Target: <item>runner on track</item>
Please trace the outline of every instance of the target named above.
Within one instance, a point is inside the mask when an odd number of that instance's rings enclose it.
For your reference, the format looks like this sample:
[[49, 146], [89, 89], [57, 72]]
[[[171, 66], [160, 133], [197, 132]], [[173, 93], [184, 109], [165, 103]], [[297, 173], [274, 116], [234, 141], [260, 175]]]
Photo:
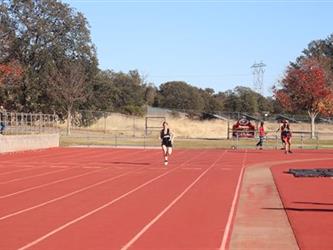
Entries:
[[276, 132], [280, 131], [280, 136], [282, 144], [281, 150], [285, 150], [285, 142], [282, 135], [282, 128], [285, 120], [281, 120], [283, 121], [280, 121], [279, 127], [276, 131]]
[[164, 161], [164, 165], [168, 165], [168, 155], [169, 157], [172, 153], [172, 149], [173, 135], [168, 127], [168, 124], [165, 120], [162, 125], [163, 127], [163, 128], [160, 133], [161, 144], [163, 153]]
[[289, 124], [287, 120], [284, 120], [283, 125], [281, 127], [281, 133], [283, 140], [285, 144], [285, 153], [292, 153], [291, 149], [290, 151], [291, 143], [291, 139], [292, 135], [291, 130]]

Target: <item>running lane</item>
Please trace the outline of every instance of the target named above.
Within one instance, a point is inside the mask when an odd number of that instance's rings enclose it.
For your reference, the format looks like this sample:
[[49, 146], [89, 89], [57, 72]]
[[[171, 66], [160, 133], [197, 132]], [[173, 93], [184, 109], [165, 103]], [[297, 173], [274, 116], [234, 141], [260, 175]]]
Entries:
[[[118, 201], [81, 216], [53, 230], [24, 246], [33, 249], [59, 249], [63, 248], [76, 249], [119, 249], [127, 244], [135, 249], [157, 249], [168, 248], [191, 249], [200, 246], [206, 249], [220, 247], [227, 223], [230, 210], [241, 171], [242, 165], [244, 163], [245, 153], [239, 158], [232, 158], [232, 155], [220, 150], [213, 150], [199, 153], [192, 150], [192, 155], [187, 155], [187, 161], [176, 165], [171, 165], [166, 169], [150, 169], [144, 170], [143, 174], [148, 175], [151, 171], [172, 171], [166, 175], [132, 192], [129, 192]], [[137, 234], [141, 235], [133, 242], [132, 240]]]
[[[326, 177], [299, 177], [297, 178], [290, 174], [285, 173], [291, 168], [299, 169], [318, 168], [333, 168], [333, 160], [322, 160], [326, 157], [332, 157], [332, 154], [320, 154], [319, 160], [315, 161], [302, 162], [285, 164], [281, 164], [272, 168], [274, 179], [290, 222], [299, 246], [302, 249], [308, 250], [317, 249], [333, 249], [333, 179]], [[272, 207], [267, 209], [278, 209]]]
[[[141, 229], [123, 248], [123, 250], [128, 249], [217, 249], [226, 244], [234, 212], [233, 199], [237, 200], [238, 193], [236, 192], [246, 160], [247, 153], [244, 152], [235, 157], [233, 152], [226, 152], [223, 156], [220, 151], [215, 151], [215, 155], [214, 159], [218, 159], [215, 163], [211, 164], [206, 159], [200, 165], [208, 171], [182, 196], [157, 216], [146, 227]], [[220, 154], [223, 157], [219, 158]]]
[[[113, 151], [107, 153], [103, 151], [96, 153], [93, 151], [89, 154], [90, 158], [86, 159], [84, 164], [80, 163], [72, 164], [69, 166], [67, 157], [56, 164], [47, 164], [41, 163], [38, 165], [38, 169], [43, 169], [41, 173], [45, 173], [59, 169], [62, 171], [46, 175], [33, 177], [35, 173], [23, 171], [15, 172], [18, 176], [15, 177], [6, 175], [5, 183], [0, 183], [0, 199], [11, 196], [15, 193], [17, 194], [21, 194], [28, 191], [37, 190], [43, 187], [51, 186], [54, 184], [64, 183], [73, 180], [72, 186], [77, 179], [83, 177], [89, 178], [89, 173], [94, 174], [98, 174], [98, 172], [102, 172], [109, 169], [112, 170], [119, 169], [127, 166], [126, 163], [120, 165], [118, 161], [126, 157], [131, 158], [136, 157], [140, 162], [139, 151], [128, 151], [120, 153]], [[76, 157], [81, 157], [81, 155], [77, 155]], [[113, 163], [117, 161], [117, 165]]]
[[[133, 163], [131, 156], [123, 153], [127, 150], [123, 150], [119, 155], [123, 155], [116, 161], [116, 168], [119, 168], [118, 171], [123, 171], [116, 178], [105, 181], [99, 182], [93, 177], [96, 185], [86, 186], [82, 189], [55, 200], [47, 201], [39, 206], [15, 215], [3, 218], [0, 222], [0, 235], [4, 240], [0, 241], [0, 249], [16, 249], [20, 246], [36, 238], [78, 216], [98, 207], [111, 199], [128, 192], [128, 190], [141, 184], [157, 176], [162, 170], [163, 174], [166, 170], [159, 164], [161, 161], [160, 152], [155, 150], [151, 151], [139, 151], [141, 156], [135, 157], [137, 161], [138, 165], [130, 164], [129, 168], [122, 169], [122, 163]], [[144, 163], [151, 161], [157, 166], [159, 166], [159, 170], [153, 170], [149, 173], [142, 172], [142, 168], [151, 168], [155, 165], [142, 165], [139, 163]], [[181, 162], [188, 157], [186, 153], [178, 153]], [[72, 184], [64, 183], [58, 186], [60, 190], [68, 187]], [[39, 193], [36, 197], [48, 195], [52, 195], [47, 192], [45, 193]], [[178, 160], [175, 156], [175, 163]], [[103, 161], [106, 159], [99, 159]]]
[[[123, 176], [128, 172], [135, 171], [137, 170], [138, 166], [133, 165], [117, 164], [117, 168], [112, 168], [111, 163], [109, 167], [98, 171], [90, 171], [90, 174], [84, 175], [80, 173], [79, 178], [72, 179], [62, 182], [57, 182], [52, 185], [44, 185], [48, 183], [46, 182], [41, 188], [33, 189], [29, 192], [21, 192], [17, 195], [8, 196], [4, 195], [0, 197], [3, 204], [0, 208], [0, 222], [2, 218], [14, 213], [34, 207], [54, 199], [59, 201], [59, 197], [67, 196], [72, 193], [76, 193], [81, 190], [85, 191], [88, 187], [93, 186], [99, 183], [103, 184]], [[137, 157], [138, 165], [142, 160], [141, 158], [146, 156]], [[123, 157], [129, 156], [125, 154]], [[112, 158], [115, 160], [120, 158]], [[68, 170], [67, 174], [71, 174]]]

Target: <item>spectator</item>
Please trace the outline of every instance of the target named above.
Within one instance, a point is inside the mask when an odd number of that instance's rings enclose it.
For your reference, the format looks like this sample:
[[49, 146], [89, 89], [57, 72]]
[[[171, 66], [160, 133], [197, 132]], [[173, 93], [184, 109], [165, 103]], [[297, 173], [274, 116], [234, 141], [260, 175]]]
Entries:
[[0, 135], [3, 135], [5, 128], [5, 115], [6, 111], [3, 106], [0, 106]]

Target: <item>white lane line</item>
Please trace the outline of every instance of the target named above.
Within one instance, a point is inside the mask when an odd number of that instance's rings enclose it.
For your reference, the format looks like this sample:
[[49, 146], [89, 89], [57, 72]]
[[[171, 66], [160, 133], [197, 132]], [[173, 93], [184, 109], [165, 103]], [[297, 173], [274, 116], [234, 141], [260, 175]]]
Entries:
[[[55, 165], [48, 167], [51, 168], [61, 169], [62, 170], [58, 170], [45, 173], [37, 175], [29, 176], [26, 177], [13, 179], [8, 181], [0, 182], [0, 184], [5, 184], [18, 181], [24, 180], [32, 178], [46, 175], [58, 172], [65, 171], [69, 169], [78, 168], [77, 163], [72, 163], [74, 164], [62, 165]], [[31, 168], [38, 169], [44, 168], [42, 167], [31, 167], [28, 169], [26, 170], [31, 170]], [[47, 162], [38, 162], [46, 165], [50, 164]], [[134, 152], [132, 155], [139, 153], [140, 152]], [[100, 155], [103, 155], [104, 157], [105, 153], [104, 153]], [[72, 165], [72, 167], [68, 166], [71, 165]], [[89, 168], [87, 167], [82, 167], [85, 168]]]
[[94, 187], [101, 185], [110, 181], [114, 180], [132, 173], [134, 173], [137, 171], [132, 171], [112, 177], [106, 179], [102, 181], [96, 183], [77, 190], [67, 194], [47, 201], [31, 207], [24, 209], [18, 211], [4, 216], [0, 217], [0, 221], [4, 220], [17, 215], [30, 211], [34, 209], [39, 208], [44, 206], [55, 202], [69, 197], [79, 193], [87, 190]]
[[12, 168], [30, 168], [37, 167], [39, 166], [33, 163], [28, 164], [20, 165], [22, 163], [8, 162], [1, 162], [0, 164], [4, 164], [5, 165], [0, 167], [1, 168], [9, 168], [7, 167]]
[[47, 175], [59, 172], [66, 171], [69, 169], [59, 169], [61, 170], [57, 170], [44, 173], [36, 175], [29, 176], [20, 178], [16, 178], [8, 181], [2, 182], [0, 184], [5, 184], [14, 182], [24, 180], [33, 178]]
[[182, 170], [202, 170], [202, 168], [198, 167], [184, 167], [186, 168], [182, 168]]
[[[55, 229], [35, 240], [25, 245], [18, 249], [19, 250], [24, 250], [35, 245], [62, 230], [86, 218], [115, 203], [122, 199], [139, 190], [146, 186], [163, 177], [175, 171], [180, 168], [184, 165], [191, 160], [193, 160], [193, 158], [187, 160], [181, 164], [181, 165], [162, 174], [140, 185], [126, 193], [95, 209], [75, 219], [70, 221], [67, 223]], [[201, 156], [202, 152], [197, 155], [194, 158]], [[142, 167], [145, 168], [147, 167]]]
[[[0, 221], [28, 211], [38, 208], [57, 201], [68, 197], [76, 194], [80, 192], [84, 191], [88, 189], [104, 183], [121, 177], [131, 173], [134, 173], [141, 170], [142, 169], [146, 167], [144, 167], [136, 170], [121, 174], [120, 175], [108, 178], [103, 181], [96, 183], [86, 187], [67, 194], [63, 196], [58, 197], [40, 204], [21, 210], [18, 211], [11, 214], [5, 215], [7, 216], [0, 217]], [[98, 172], [102, 170], [97, 170], [95, 171], [91, 171], [94, 172]]]
[[82, 174], [69, 177], [61, 179], [51, 182], [35, 186], [21, 190], [17, 191], [13, 193], [8, 194], [0, 196], [0, 200], [1, 199], [13, 196], [20, 194], [37, 189], [45, 187], [58, 183], [70, 180], [77, 178], [97, 172], [100, 172], [104, 170], [104, 169], [102, 170], [96, 170], [87, 172]]
[[228, 218], [224, 232], [220, 248], [218, 249], [223, 250], [227, 249], [226, 248], [227, 242], [230, 232], [232, 220], [234, 216], [235, 209], [237, 201], [238, 201], [239, 193], [244, 171], [245, 167], [245, 163], [247, 156], [247, 150], [246, 150], [244, 155], [243, 158], [241, 171], [239, 176], [235, 192]]
[[2, 175], [6, 175], [19, 172], [30, 171], [35, 169], [37, 168], [30, 167], [28, 168], [20, 169], [16, 170], [12, 170], [7, 172], [0, 173], [0, 177]]
[[[83, 174], [70, 177], [58, 180], [44, 184], [38, 185], [39, 186], [34, 186], [30, 188], [25, 189], [12, 193], [0, 196], [0, 200], [1, 199], [16, 195], [30, 191], [36, 189], [49, 186], [50, 185], [52, 185], [61, 182], [77, 178], [93, 173], [98, 172], [100, 172], [104, 170], [108, 170], [110, 168], [104, 168], [95, 171], [91, 171]], [[67, 168], [66, 166], [65, 168]]]
[[134, 244], [147, 230], [161, 218], [164, 214], [182, 198], [198, 181], [212, 168], [213, 168], [218, 161], [223, 157], [226, 151], [224, 151], [224, 152], [215, 162], [211, 164], [209, 168], [208, 168], [197, 177], [184, 191], [180, 194], [164, 209], [152, 220], [144, 227], [127, 243], [120, 249], [122, 250], [126, 250]]

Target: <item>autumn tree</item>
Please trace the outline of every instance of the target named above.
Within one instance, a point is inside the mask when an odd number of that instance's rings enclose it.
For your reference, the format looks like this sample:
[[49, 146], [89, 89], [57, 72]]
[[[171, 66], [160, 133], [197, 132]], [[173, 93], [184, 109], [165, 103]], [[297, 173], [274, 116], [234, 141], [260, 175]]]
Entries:
[[315, 120], [319, 113], [327, 113], [330, 111], [326, 108], [331, 105], [333, 101], [332, 94], [332, 90], [328, 84], [324, 69], [321, 66], [315, 58], [305, 58], [296, 65], [291, 65], [287, 68], [286, 73], [281, 82], [281, 88], [276, 88], [274, 92], [276, 98], [287, 111], [296, 112], [302, 110], [307, 111], [311, 120], [311, 133], [312, 139], [315, 135]]
[[10, 21], [10, 14], [8, 11], [7, 6], [4, 1], [0, 1], [0, 14], [1, 12], [0, 19], [0, 85], [2, 84], [11, 83], [19, 78], [22, 74], [22, 70], [21, 66], [15, 58], [11, 57], [11, 52], [14, 45], [14, 41], [13, 37], [14, 33], [14, 29], [13, 25]]
[[0, 84], [7, 82], [7, 83], [17, 79], [21, 76], [22, 72], [22, 70], [20, 66], [17, 62], [9, 62], [11, 63], [4, 64], [0, 64]]
[[23, 72], [21, 66], [15, 61], [11, 61], [13, 62], [4, 63], [0, 64], [0, 105], [6, 108], [7, 109], [11, 109], [15, 104], [17, 100], [17, 97], [13, 91], [8, 91], [9, 89], [13, 89], [21, 79], [22, 75]]
[[321, 39], [310, 42], [306, 49], [304, 50], [302, 55], [296, 59], [296, 64], [301, 63], [304, 59], [308, 58], [312, 58], [315, 59], [320, 66], [324, 71], [326, 80], [328, 85], [332, 88], [333, 88], [333, 34], [332, 34], [325, 39]]

